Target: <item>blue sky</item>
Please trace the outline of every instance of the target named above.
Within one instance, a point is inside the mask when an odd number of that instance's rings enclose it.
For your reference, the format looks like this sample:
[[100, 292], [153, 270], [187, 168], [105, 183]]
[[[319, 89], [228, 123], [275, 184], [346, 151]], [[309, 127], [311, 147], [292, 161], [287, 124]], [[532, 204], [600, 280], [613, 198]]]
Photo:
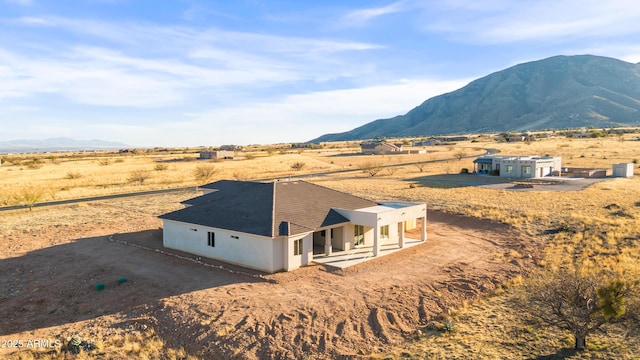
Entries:
[[119, 141], [136, 146], [188, 146], [232, 144], [258, 144], [306, 141], [326, 133], [346, 131], [373, 120], [403, 114], [430, 97], [458, 89], [474, 79], [516, 64], [557, 55], [592, 54], [612, 57], [635, 63], [640, 62], [640, 8], [636, 1], [546, 0], [531, 1], [489, 0], [311, 1], [97, 0], [0, 0], [0, 140], [65, 137]]

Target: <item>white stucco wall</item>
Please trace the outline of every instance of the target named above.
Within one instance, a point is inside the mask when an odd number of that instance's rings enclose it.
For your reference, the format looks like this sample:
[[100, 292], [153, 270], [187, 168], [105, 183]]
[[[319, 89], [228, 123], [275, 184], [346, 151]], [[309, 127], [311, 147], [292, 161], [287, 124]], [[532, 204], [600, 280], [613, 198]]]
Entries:
[[[313, 258], [313, 233], [309, 233], [303, 236], [293, 236], [289, 238], [285, 237], [279, 241], [283, 246], [283, 257], [284, 261], [283, 268], [286, 272], [308, 264]], [[303, 243], [303, 253], [300, 255], [295, 255], [294, 242], [299, 239], [302, 239]]]
[[[219, 260], [249, 268], [267, 272], [276, 272], [284, 269], [284, 259], [283, 242], [269, 238], [243, 233], [179, 222], [163, 219], [163, 245], [168, 248], [174, 249], [209, 258]], [[215, 247], [207, 246], [208, 232], [215, 232]]]

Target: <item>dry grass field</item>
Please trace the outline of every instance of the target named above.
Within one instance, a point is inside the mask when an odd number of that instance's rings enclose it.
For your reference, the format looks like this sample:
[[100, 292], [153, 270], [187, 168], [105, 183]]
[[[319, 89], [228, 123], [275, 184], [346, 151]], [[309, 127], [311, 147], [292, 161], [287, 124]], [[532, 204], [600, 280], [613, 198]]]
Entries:
[[[29, 158], [0, 166], [0, 206], [24, 202], [25, 194], [38, 194], [38, 202], [146, 190], [191, 186], [219, 179], [264, 179], [306, 175], [308, 181], [371, 199], [422, 201], [439, 214], [430, 225], [430, 239], [425, 248], [336, 275], [314, 266], [285, 274], [268, 275], [268, 284], [226, 274], [227, 284], [198, 285], [187, 283], [177, 290], [159, 291], [155, 279], [124, 259], [122, 269], [150, 294], [144, 295], [128, 284], [104, 295], [97, 308], [84, 306], [94, 295], [81, 293], [72, 284], [32, 286], [23, 280], [30, 272], [24, 261], [40, 262], [48, 258], [65, 261], [58, 248], [101, 264], [99, 269], [68, 268], [82, 278], [98, 279], [100, 273], [114, 268], [92, 252], [97, 251], [122, 259], [123, 250], [105, 240], [117, 233], [143, 245], [146, 234], [155, 239], [159, 223], [154, 216], [179, 207], [179, 201], [195, 195], [187, 192], [3, 212], [0, 224], [1, 314], [18, 311], [21, 316], [4, 318], [0, 339], [39, 337], [67, 341], [73, 336], [96, 340], [96, 349], [81, 356], [111, 358], [136, 357], [161, 358], [205, 357], [212, 354], [237, 358], [283, 357], [305, 354], [310, 358], [343, 355], [366, 358], [404, 358], [465, 359], [526, 358], [537, 359], [568, 358], [635, 359], [640, 352], [638, 329], [609, 326], [606, 333], [590, 336], [586, 353], [571, 353], [572, 340], [570, 334], [524, 321], [516, 304], [531, 266], [554, 268], [574, 266], [583, 270], [608, 269], [629, 278], [640, 278], [640, 177], [607, 179], [576, 191], [552, 191], [552, 185], [534, 185], [533, 191], [514, 191], [469, 185], [469, 175], [458, 175], [463, 167], [473, 171], [472, 158], [492, 148], [509, 155], [550, 155], [563, 157], [563, 166], [612, 168], [610, 164], [640, 160], [640, 142], [629, 136], [588, 139], [548, 139], [527, 143], [465, 142], [447, 146], [427, 147], [428, 154], [371, 156], [358, 155], [351, 144], [311, 150], [254, 150], [244, 159], [216, 162], [196, 160], [196, 153], [119, 155], [115, 154], [82, 155], [48, 154], [37, 161]], [[68, 354], [58, 348], [48, 353], [27, 349], [11, 352], [13, 358], [64, 358]], [[212, 269], [202, 269], [171, 260], [177, 271], [205, 274]], [[62, 266], [44, 262], [34, 270], [64, 274]], [[197, 177], [199, 166], [215, 169], [209, 178]], [[431, 269], [434, 254], [449, 261]], [[362, 170], [374, 165], [381, 168], [374, 176]], [[172, 334], [169, 323], [193, 342]], [[149, 175], [141, 182], [134, 177], [139, 170]], [[446, 219], [468, 219], [453, 225]], [[147, 256], [138, 249], [129, 250], [137, 256]], [[152, 258], [140, 262], [152, 269]], [[296, 163], [305, 163], [301, 170], [291, 168]], [[127, 300], [132, 306], [109, 303]], [[387, 266], [398, 271], [389, 277]], [[76, 298], [68, 311], [68, 298]], [[90, 283], [79, 289], [90, 292]]]

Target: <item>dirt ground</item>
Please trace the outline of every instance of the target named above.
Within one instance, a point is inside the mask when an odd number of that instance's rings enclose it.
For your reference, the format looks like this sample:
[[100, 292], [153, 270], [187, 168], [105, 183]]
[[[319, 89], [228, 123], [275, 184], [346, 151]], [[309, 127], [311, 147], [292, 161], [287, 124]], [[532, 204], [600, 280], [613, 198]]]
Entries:
[[[0, 340], [23, 339], [61, 339], [77, 334], [88, 340], [102, 340], [115, 334], [153, 329], [171, 347], [184, 347], [188, 353], [205, 358], [263, 359], [268, 358], [350, 358], [382, 351], [413, 338], [417, 330], [463, 302], [490, 291], [506, 279], [522, 272], [536, 260], [537, 246], [534, 240], [505, 225], [431, 211], [428, 220], [428, 239], [426, 243], [343, 270], [314, 265], [290, 272], [266, 275], [213, 262], [208, 266], [152, 250], [161, 248], [161, 223], [153, 216], [141, 213], [120, 223], [51, 225], [33, 231], [13, 234], [0, 242]], [[96, 291], [97, 282], [106, 285], [103, 291]], [[0, 355], [13, 350], [0, 349]], [[128, 281], [117, 284], [124, 277]]]

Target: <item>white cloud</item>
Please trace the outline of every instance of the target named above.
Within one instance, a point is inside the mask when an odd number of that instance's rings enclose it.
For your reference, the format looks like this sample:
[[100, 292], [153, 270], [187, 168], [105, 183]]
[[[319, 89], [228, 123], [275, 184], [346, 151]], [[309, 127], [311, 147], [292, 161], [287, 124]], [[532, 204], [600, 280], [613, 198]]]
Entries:
[[426, 30], [451, 34], [457, 40], [471, 43], [500, 44], [522, 41], [550, 41], [565, 42], [578, 38], [602, 37], [640, 33], [640, 9], [634, 1], [619, 0], [605, 1], [592, 1], [574, 0], [560, 1], [542, 0], [534, 2], [508, 1], [484, 2], [475, 4], [465, 1], [448, 2], [446, 6], [428, 7], [424, 11], [434, 11], [438, 13], [435, 20], [426, 25]]
[[407, 2], [403, 0], [381, 7], [360, 9], [352, 11], [346, 15], [343, 21], [345, 26], [361, 26], [374, 19], [378, 17], [403, 11], [405, 9], [404, 5]]
[[[0, 51], [0, 97], [27, 96], [40, 93], [53, 93], [82, 104], [145, 107], [164, 106], [187, 102], [206, 93], [211, 98], [222, 98], [232, 93], [260, 96], [256, 90], [301, 81], [319, 82], [352, 77], [372, 70], [366, 66], [344, 62], [338, 54], [349, 52], [359, 52], [379, 48], [374, 44], [350, 41], [269, 35], [213, 29], [198, 30], [181, 27], [69, 19], [60, 17], [24, 17], [17, 20], [23, 26], [46, 26], [54, 29], [46, 31], [67, 31], [73, 33], [81, 43], [59, 42], [49, 46], [45, 43], [13, 48]], [[101, 44], [96, 38], [117, 44]], [[82, 43], [95, 43], [88, 47]]]
[[[201, 144], [219, 144], [232, 142], [241, 144], [254, 143], [265, 143], [265, 137], [277, 142], [298, 141], [306, 141], [325, 133], [346, 131], [376, 119], [404, 114], [430, 97], [455, 90], [467, 84], [470, 80], [438, 81], [423, 79], [421, 80], [403, 80], [392, 84], [362, 88], [329, 91], [290, 95], [280, 100], [267, 103], [259, 102], [210, 110], [205, 112], [190, 114], [191, 120], [174, 127], [171, 123], [162, 125], [171, 132], [193, 131], [189, 136], [199, 138]], [[215, 130], [205, 134], [197, 134], [198, 129], [205, 129], [215, 122]]]

